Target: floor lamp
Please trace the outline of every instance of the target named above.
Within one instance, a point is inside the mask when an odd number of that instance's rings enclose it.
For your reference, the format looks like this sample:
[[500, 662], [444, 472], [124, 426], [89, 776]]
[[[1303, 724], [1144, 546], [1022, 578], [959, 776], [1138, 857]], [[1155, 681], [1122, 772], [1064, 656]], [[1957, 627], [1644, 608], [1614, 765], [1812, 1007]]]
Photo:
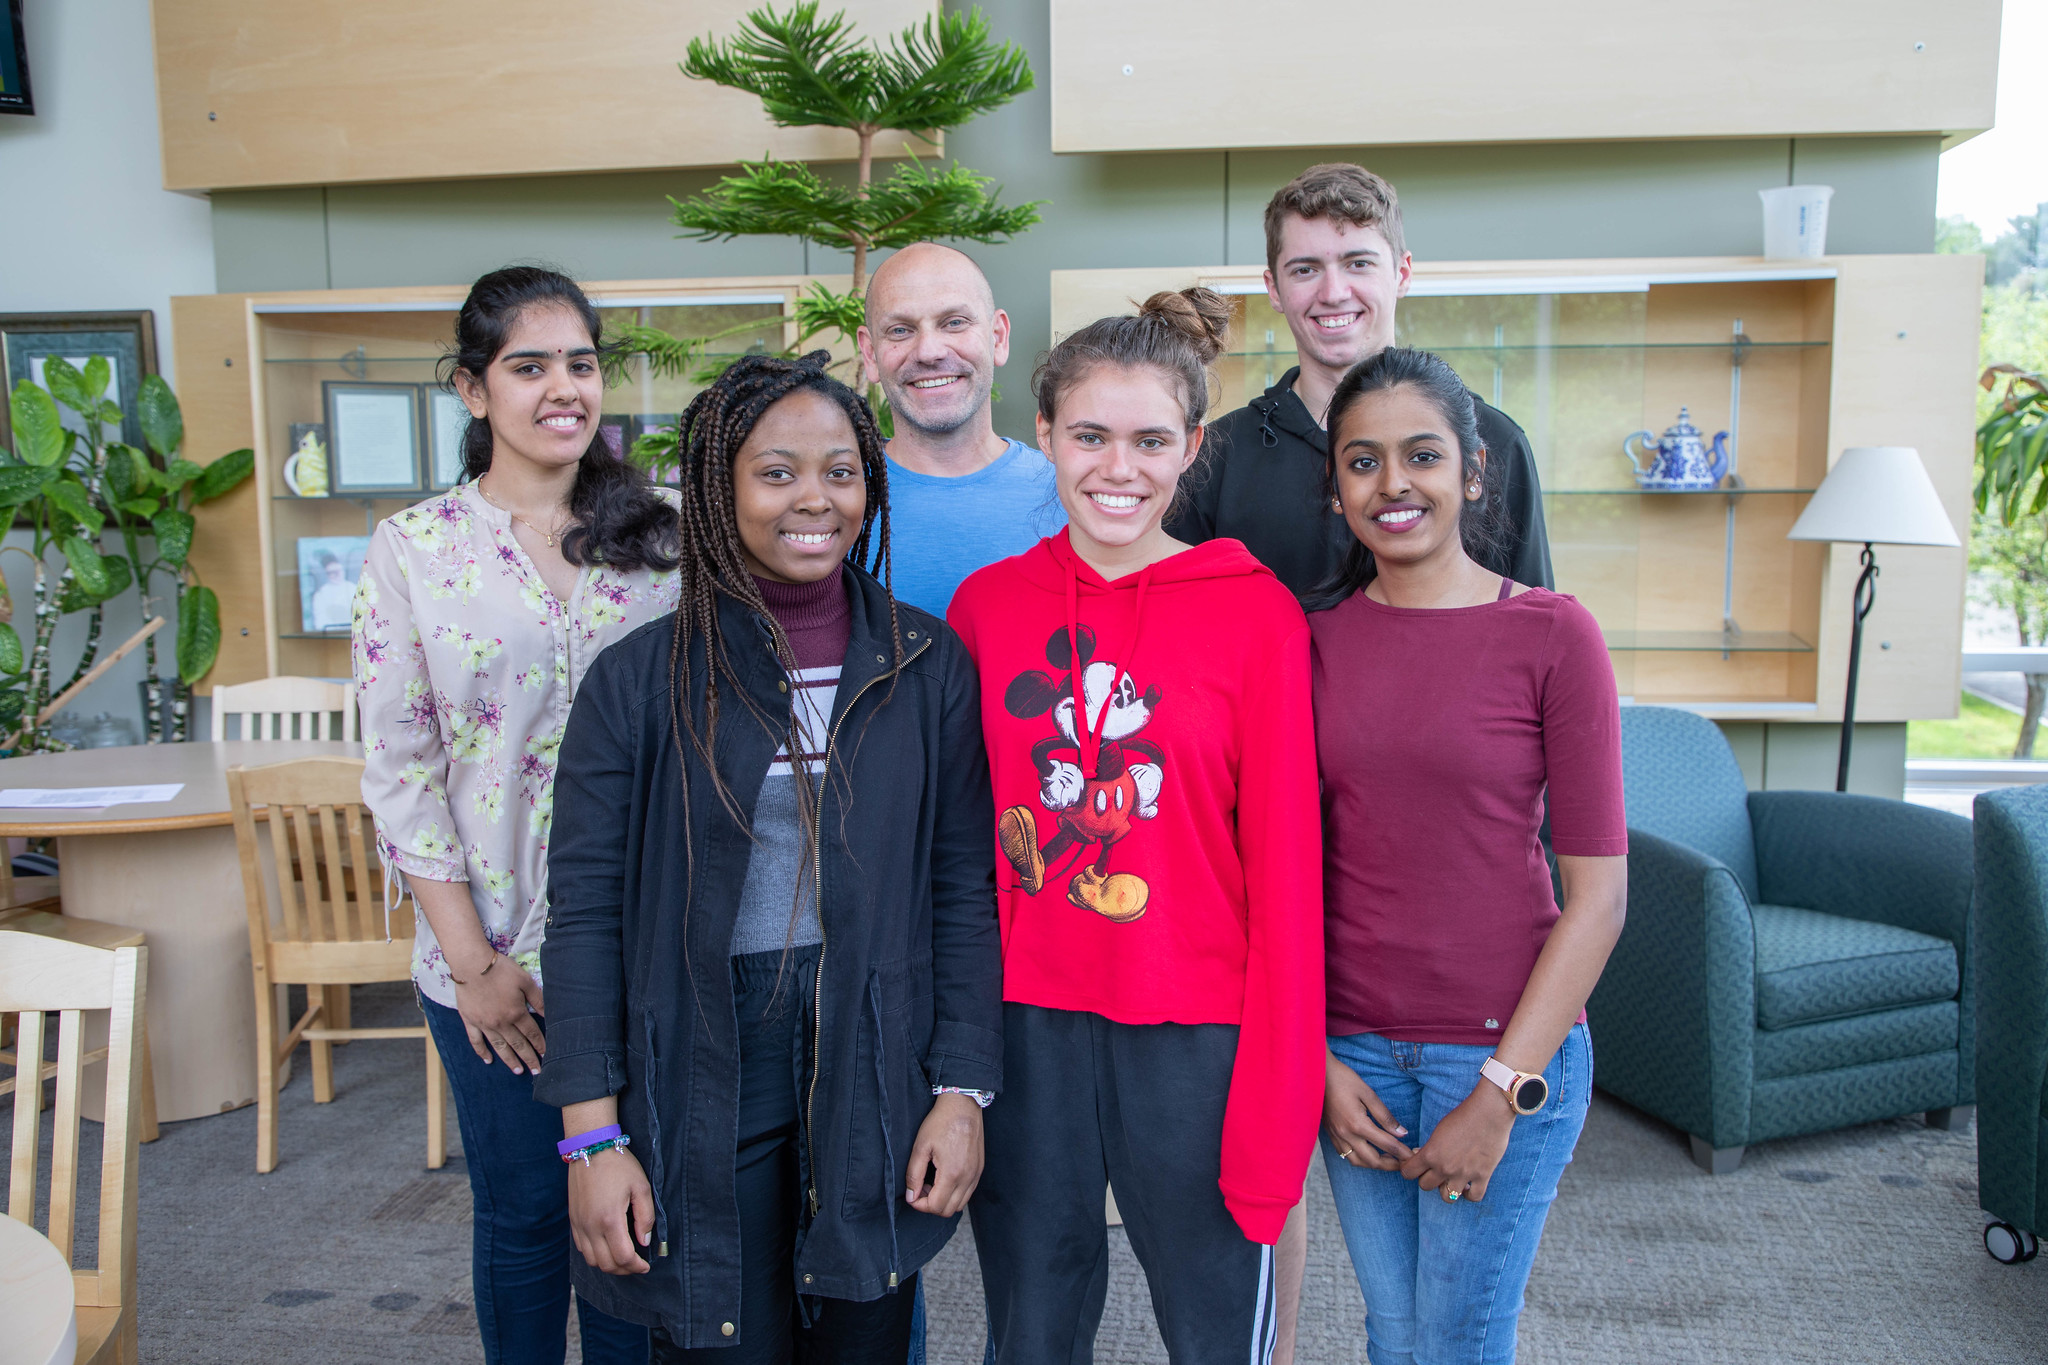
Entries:
[[1852, 744], [1863, 623], [1873, 604], [1878, 571], [1873, 547], [1876, 543], [1959, 547], [1959, 540], [1915, 449], [1906, 447], [1855, 447], [1845, 449], [1787, 535], [1793, 541], [1861, 543], [1861, 572], [1855, 587], [1836, 791], [1846, 791]]

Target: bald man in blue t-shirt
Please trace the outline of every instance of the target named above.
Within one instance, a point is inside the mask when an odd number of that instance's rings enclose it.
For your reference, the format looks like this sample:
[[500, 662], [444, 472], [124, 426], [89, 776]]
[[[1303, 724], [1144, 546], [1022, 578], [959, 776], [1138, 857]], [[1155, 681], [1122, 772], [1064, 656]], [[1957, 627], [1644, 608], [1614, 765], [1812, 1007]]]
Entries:
[[968, 573], [1021, 552], [1066, 524], [1049, 462], [1041, 452], [995, 434], [990, 409], [995, 370], [1009, 359], [1009, 318], [995, 306], [988, 280], [967, 254], [936, 243], [918, 243], [894, 253], [874, 272], [865, 298], [865, 322], [856, 335], [869, 382], [880, 382], [894, 416], [894, 435], [887, 446], [895, 596], [943, 617], [954, 591]]

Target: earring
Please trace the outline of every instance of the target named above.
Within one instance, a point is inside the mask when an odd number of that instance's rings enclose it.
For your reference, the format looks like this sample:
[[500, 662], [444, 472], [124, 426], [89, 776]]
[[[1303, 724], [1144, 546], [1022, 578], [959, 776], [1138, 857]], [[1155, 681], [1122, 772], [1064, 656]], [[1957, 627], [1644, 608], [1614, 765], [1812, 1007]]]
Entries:
[[1334, 513], [1341, 515], [1343, 510], [1341, 499], [1332, 498], [1332, 509]]
[[1478, 496], [1481, 490], [1480, 482], [1474, 481], [1467, 485], [1469, 494], [1474, 497]]

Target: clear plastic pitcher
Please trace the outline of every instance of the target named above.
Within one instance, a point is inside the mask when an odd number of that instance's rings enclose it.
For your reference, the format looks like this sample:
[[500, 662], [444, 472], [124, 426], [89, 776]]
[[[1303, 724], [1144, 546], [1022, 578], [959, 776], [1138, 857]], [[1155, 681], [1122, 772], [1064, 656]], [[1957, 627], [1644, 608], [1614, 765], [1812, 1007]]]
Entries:
[[1764, 257], [1775, 259], [1806, 259], [1824, 256], [1829, 204], [1833, 191], [1832, 187], [1823, 185], [1794, 185], [1759, 191], [1763, 206], [1764, 228]]

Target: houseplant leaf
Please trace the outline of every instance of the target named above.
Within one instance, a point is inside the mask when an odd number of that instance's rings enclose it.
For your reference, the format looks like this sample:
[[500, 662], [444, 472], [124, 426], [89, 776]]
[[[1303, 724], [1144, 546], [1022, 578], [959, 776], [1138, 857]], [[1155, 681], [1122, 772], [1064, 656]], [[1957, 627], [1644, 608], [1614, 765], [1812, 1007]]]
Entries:
[[48, 356], [44, 361], [43, 384], [56, 401], [83, 415], [92, 413], [97, 408], [96, 395], [89, 392], [85, 379], [78, 370], [62, 357]]
[[82, 380], [85, 393], [90, 399], [97, 400], [103, 399], [107, 392], [112, 378], [112, 372], [107, 357], [99, 354], [89, 358], [82, 372]]
[[72, 572], [86, 593], [95, 598], [103, 598], [108, 595], [111, 578], [105, 559], [97, 548], [85, 539], [74, 535], [60, 538], [59, 547]]
[[177, 659], [180, 679], [189, 685], [197, 683], [211, 668], [217, 656], [220, 640], [219, 610], [217, 597], [213, 590], [201, 585], [192, 585], [180, 597], [177, 645]]
[[55, 470], [31, 465], [0, 466], [0, 508], [15, 507], [32, 499], [55, 474]]
[[57, 608], [62, 614], [79, 611], [116, 598], [126, 591], [133, 584], [133, 575], [127, 560], [123, 556], [108, 554], [103, 556], [107, 576], [106, 591], [95, 593], [86, 589], [82, 582], [75, 578], [67, 581], [57, 600]]
[[137, 398], [137, 410], [144, 437], [150, 448], [168, 460], [175, 457], [182, 444], [184, 432], [179, 404], [169, 385], [158, 374], [143, 378]]
[[55, 467], [64, 461], [71, 443], [71, 434], [62, 427], [56, 402], [48, 391], [24, 379], [17, 383], [9, 401], [16, 456], [25, 464], [42, 467]]
[[228, 452], [204, 467], [191, 483], [191, 492], [195, 502], [204, 503], [220, 497], [252, 476], [254, 468], [254, 450], [246, 448]]
[[84, 487], [71, 478], [64, 478], [49, 484], [43, 495], [68, 517], [86, 530], [88, 534], [97, 535], [104, 525], [104, 516], [93, 503], [92, 499]]
[[189, 554], [194, 532], [195, 520], [190, 513], [174, 509], [165, 509], [150, 519], [160, 557], [173, 568], [182, 569]]
[[110, 505], [119, 505], [136, 496], [134, 462], [130, 452], [132, 448], [119, 443], [109, 443], [103, 477], [102, 491]]
[[10, 675], [20, 674], [25, 665], [23, 643], [11, 624], [0, 623], [0, 672]]
[[173, 490], [181, 488], [195, 480], [203, 471], [203, 466], [181, 458], [177, 458], [170, 461], [161, 474], [162, 483]]

